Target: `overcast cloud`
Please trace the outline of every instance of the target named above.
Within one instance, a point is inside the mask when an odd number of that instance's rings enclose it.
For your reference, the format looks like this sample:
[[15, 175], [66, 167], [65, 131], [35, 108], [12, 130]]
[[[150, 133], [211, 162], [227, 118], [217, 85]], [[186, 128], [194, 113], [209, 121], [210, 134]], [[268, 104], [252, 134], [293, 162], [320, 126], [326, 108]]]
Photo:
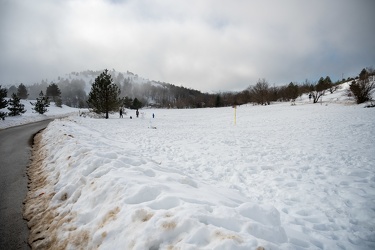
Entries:
[[254, 85], [259, 78], [266, 78], [270, 84], [282, 85], [292, 81], [302, 82], [306, 79], [313, 81], [318, 80], [320, 76], [329, 76], [334, 80], [357, 75], [363, 67], [375, 66], [375, 44], [374, 19], [375, 1], [371, 0], [267, 0], [257, 1], [235, 0], [192, 0], [188, 1], [170, 0], [131, 0], [127, 1], [115, 0], [35, 0], [31, 1], [19, 0], [0, 0], [0, 85], [38, 82], [43, 79], [52, 79], [74, 71], [110, 69], [114, 68], [118, 71], [131, 71], [145, 78], [167, 82], [204, 91], [233, 91], [242, 90], [250, 85]]

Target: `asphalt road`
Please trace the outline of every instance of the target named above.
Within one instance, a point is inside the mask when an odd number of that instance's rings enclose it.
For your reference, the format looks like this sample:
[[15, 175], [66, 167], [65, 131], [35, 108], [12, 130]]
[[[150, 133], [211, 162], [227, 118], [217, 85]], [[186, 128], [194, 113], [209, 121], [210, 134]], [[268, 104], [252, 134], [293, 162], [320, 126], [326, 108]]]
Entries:
[[51, 120], [46, 120], [40, 122], [19, 126], [2, 130], [0, 130], [0, 249], [8, 250], [19, 249], [30, 249], [27, 243], [29, 232], [26, 222], [23, 218], [23, 202], [27, 193], [27, 185], [28, 179], [26, 173], [26, 168], [30, 162], [31, 148], [34, 134], [46, 127]]

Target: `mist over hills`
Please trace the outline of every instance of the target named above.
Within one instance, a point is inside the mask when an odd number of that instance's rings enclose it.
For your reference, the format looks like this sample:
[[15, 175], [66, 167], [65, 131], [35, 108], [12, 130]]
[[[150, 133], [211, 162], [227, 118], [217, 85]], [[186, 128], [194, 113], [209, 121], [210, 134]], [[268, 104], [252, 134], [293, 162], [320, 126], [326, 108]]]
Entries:
[[[159, 81], [151, 80], [144, 78], [130, 71], [120, 72], [113, 69], [108, 71], [112, 78], [114, 83], [119, 86], [121, 93], [120, 97], [127, 97], [131, 99], [137, 98], [142, 102], [144, 106], [170, 107], [173, 102], [173, 107], [202, 107], [204, 102], [209, 103], [208, 99], [215, 94], [201, 93], [200, 91]], [[44, 79], [39, 82], [27, 86], [29, 95], [27, 99], [35, 99], [42, 90], [45, 93], [46, 88], [53, 83], [57, 84], [61, 91], [61, 97], [64, 104], [73, 107], [87, 107], [86, 100], [91, 89], [91, 85], [95, 80], [104, 70], [87, 70], [80, 72], [72, 72], [63, 76], [59, 76], [54, 79]], [[17, 91], [17, 86], [6, 86], [8, 90], [8, 96]]]
[[[126, 98], [132, 100], [136, 98], [142, 102], [142, 106], [177, 108], [190, 108], [217, 107], [239, 105], [250, 102], [267, 105], [275, 101], [289, 101], [295, 99], [305, 93], [311, 92], [317, 84], [306, 80], [304, 83], [295, 83], [291, 82], [281, 86], [273, 86], [265, 79], [261, 79], [256, 83], [249, 83], [249, 87], [242, 91], [236, 92], [202, 93], [201, 91], [172, 84], [148, 79], [130, 71], [122, 72], [111, 69], [108, 72], [112, 77], [114, 83], [118, 86], [121, 91], [120, 97]], [[97, 77], [104, 71], [102, 70], [87, 70], [80, 72], [72, 72], [63, 76], [59, 76], [50, 80], [46, 79], [28, 86], [28, 99], [32, 100], [37, 98], [41, 91], [45, 93], [48, 86], [53, 83], [57, 85], [61, 91], [61, 95], [62, 103], [71, 107], [84, 108], [88, 107], [86, 101], [92, 85]], [[319, 81], [326, 80], [327, 89], [333, 86], [338, 85], [344, 82], [353, 81], [353, 77], [334, 82], [327, 75], [324, 79], [323, 76]], [[13, 93], [17, 92], [17, 86], [7, 86], [9, 97]]]

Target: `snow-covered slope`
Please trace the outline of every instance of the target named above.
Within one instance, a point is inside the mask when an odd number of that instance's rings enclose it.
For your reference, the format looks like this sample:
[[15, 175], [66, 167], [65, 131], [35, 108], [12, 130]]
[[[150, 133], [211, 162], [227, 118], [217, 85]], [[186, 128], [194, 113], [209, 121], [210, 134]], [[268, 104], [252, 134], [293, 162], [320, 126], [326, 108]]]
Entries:
[[[47, 108], [49, 111], [42, 115], [37, 113], [33, 110], [33, 106], [29, 103], [31, 102], [35, 103], [35, 100], [21, 100], [21, 103], [24, 104], [26, 112], [22, 115], [13, 117], [9, 116], [4, 119], [6, 120], [0, 120], [0, 129], [16, 126], [33, 122], [35, 122], [47, 119], [52, 119], [66, 116], [79, 113], [79, 109], [69, 107], [63, 104], [62, 107], [56, 107], [55, 103], [51, 101], [50, 107]], [[10, 112], [6, 107], [1, 111], [6, 112]]]
[[183, 110], [143, 110], [138, 120], [131, 110], [122, 120], [115, 114], [109, 120], [85, 118], [77, 116], [53, 121], [40, 138], [41, 152], [34, 157], [42, 163], [29, 168], [34, 177], [34, 188], [28, 195], [26, 214], [32, 226], [30, 242], [36, 249], [46, 244], [55, 248], [78, 249], [255, 249], [260, 246], [270, 249], [374, 249], [375, 201], [375, 128], [374, 123], [375, 109], [366, 109], [361, 106], [326, 103], [328, 96], [322, 100], [328, 105], [310, 104], [302, 98], [295, 106], [285, 103], [267, 106], [244, 105], [237, 108], [237, 122], [234, 126], [234, 108]]
[[[353, 97], [349, 97], [348, 94], [350, 82], [346, 82], [337, 86], [336, 86], [335, 90], [332, 94], [329, 90], [326, 90], [323, 96], [319, 99], [318, 104], [322, 104], [326, 105], [335, 103], [336, 104], [353, 105], [355, 104], [355, 100]], [[307, 93], [302, 95], [295, 100], [295, 104], [297, 105], [304, 104], [312, 104], [313, 102], [313, 98], [309, 99], [309, 94]]]

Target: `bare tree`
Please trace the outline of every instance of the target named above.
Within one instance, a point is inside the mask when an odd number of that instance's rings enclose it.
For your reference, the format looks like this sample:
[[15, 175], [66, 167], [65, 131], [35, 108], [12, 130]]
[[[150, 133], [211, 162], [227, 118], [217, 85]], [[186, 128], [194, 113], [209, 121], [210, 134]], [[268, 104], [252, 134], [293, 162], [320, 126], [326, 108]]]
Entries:
[[328, 76], [324, 79], [325, 78], [321, 77], [316, 85], [311, 85], [311, 89], [310, 94], [311, 94], [313, 99], [313, 103], [317, 103], [321, 97], [325, 94], [326, 90], [330, 88], [331, 86], [331, 81]]
[[249, 90], [254, 101], [259, 104], [264, 105], [270, 104], [269, 93], [269, 86], [268, 82], [264, 79], [259, 79], [255, 86], [249, 88], [251, 89]]
[[357, 80], [353, 80], [353, 81], [350, 85], [350, 90], [353, 94], [356, 100], [357, 104], [363, 103], [364, 102], [372, 100], [371, 95], [375, 88], [375, 83], [374, 74], [375, 73], [370, 70], [363, 69], [359, 75], [359, 79]]

